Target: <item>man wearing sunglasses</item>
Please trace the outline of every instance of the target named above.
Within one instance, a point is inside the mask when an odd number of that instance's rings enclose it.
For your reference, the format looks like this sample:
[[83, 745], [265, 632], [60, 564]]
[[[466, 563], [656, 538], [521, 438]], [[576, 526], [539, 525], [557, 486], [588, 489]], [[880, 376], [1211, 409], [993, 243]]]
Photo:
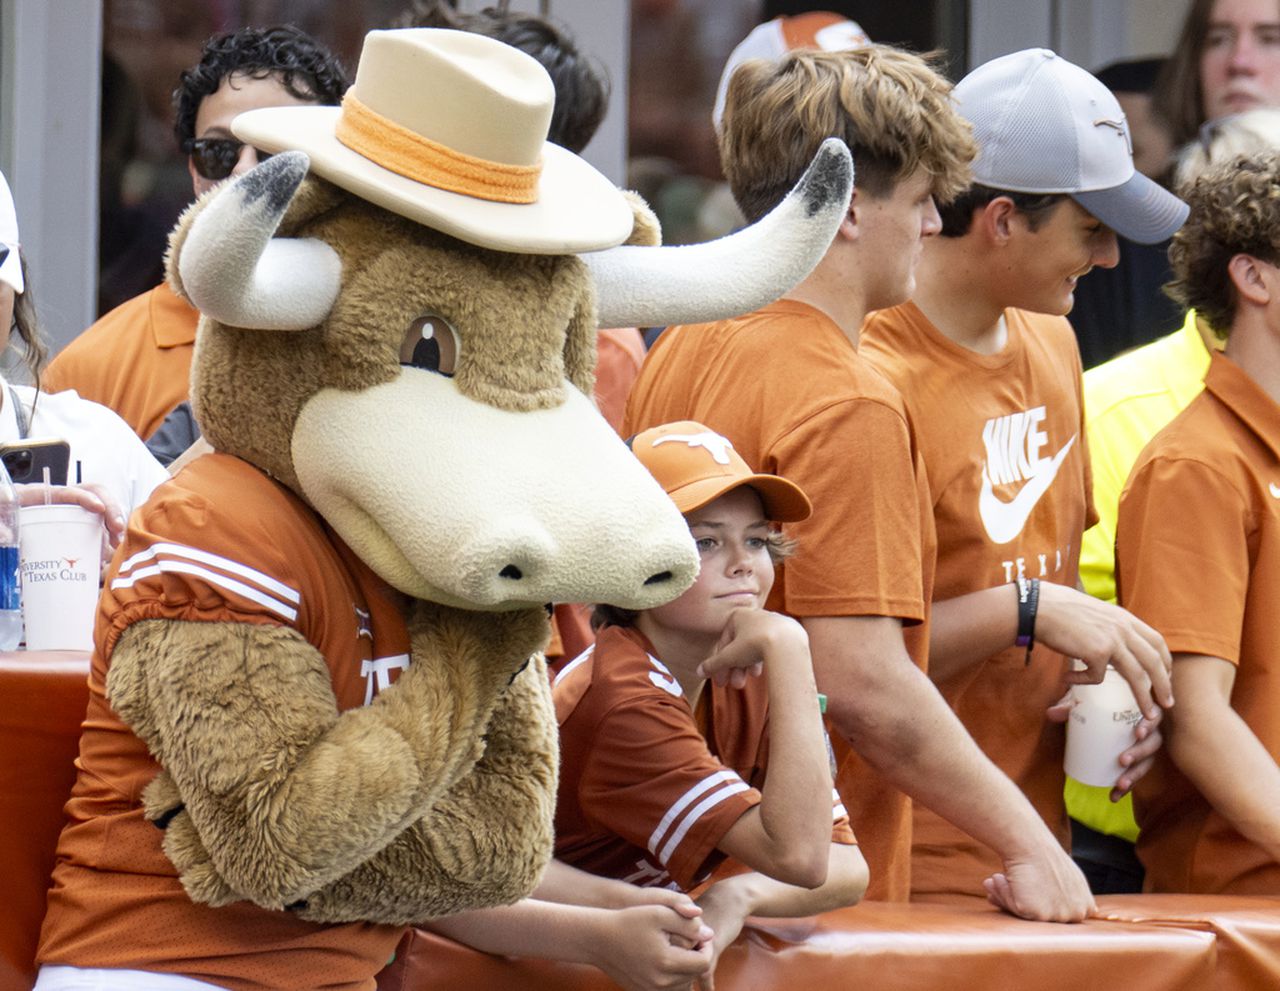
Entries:
[[[229, 129], [233, 118], [244, 111], [266, 107], [306, 104], [337, 105], [348, 87], [347, 76], [333, 54], [296, 27], [244, 28], [206, 42], [199, 63], [182, 73], [174, 98], [176, 111], [175, 132], [179, 147], [187, 156], [194, 193], [198, 196], [230, 177], [256, 166], [262, 155], [236, 139]], [[189, 373], [198, 313], [162, 284], [108, 312], [53, 359], [41, 382], [48, 392], [71, 389], [116, 411], [143, 439], [148, 438], [173, 409], [188, 398]]]

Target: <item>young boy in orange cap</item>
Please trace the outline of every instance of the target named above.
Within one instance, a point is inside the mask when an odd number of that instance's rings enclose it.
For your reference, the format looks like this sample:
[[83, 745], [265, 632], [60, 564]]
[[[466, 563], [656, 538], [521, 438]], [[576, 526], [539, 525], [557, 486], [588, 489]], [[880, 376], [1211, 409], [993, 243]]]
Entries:
[[[868, 872], [833, 784], [807, 636], [798, 622], [763, 608], [774, 579], [774, 561], [786, 555], [790, 544], [770, 523], [805, 520], [812, 508], [800, 488], [778, 476], [754, 474], [726, 438], [691, 420], [651, 428], [634, 438], [631, 448], [682, 510], [701, 554], [701, 571], [694, 585], [670, 604], [638, 612], [599, 607], [596, 645], [561, 671], [553, 688], [561, 737], [562, 764], [556, 815], [556, 858], [597, 875], [690, 891], [717, 876], [699, 897], [704, 921], [715, 931], [713, 960], [736, 937], [747, 915], [800, 916], [855, 903], [867, 888]], [[723, 878], [716, 870], [728, 856], [750, 870]], [[766, 775], [767, 764], [783, 770]]]

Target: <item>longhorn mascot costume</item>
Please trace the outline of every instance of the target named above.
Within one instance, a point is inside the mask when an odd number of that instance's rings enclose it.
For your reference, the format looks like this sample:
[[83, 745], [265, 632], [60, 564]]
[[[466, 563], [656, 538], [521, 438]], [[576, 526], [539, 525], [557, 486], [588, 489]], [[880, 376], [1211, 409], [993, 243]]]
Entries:
[[373, 32], [366, 39], [355, 84], [343, 106], [254, 110], [233, 122], [237, 137], [275, 156], [195, 203], [171, 237], [169, 282], [203, 312], [193, 371], [193, 404], [214, 452], [194, 460], [136, 513], [103, 589], [80, 762], [40, 943], [41, 986], [62, 987], [82, 969], [111, 968], [117, 977], [96, 987], [177, 987], [370, 989], [408, 922], [525, 897], [550, 858], [557, 765], [556, 728], [541, 651], [548, 637], [547, 602], [592, 600], [642, 610], [672, 599], [694, 580], [698, 558], [680, 514], [590, 404], [596, 326], [705, 321], [755, 309], [801, 280], [823, 254], [850, 200], [853, 170], [844, 144], [829, 140], [792, 196], [760, 224], [707, 246], [659, 249], [653, 216], [576, 156], [544, 141], [554, 99], [551, 81], [534, 59], [485, 37], [439, 29]]

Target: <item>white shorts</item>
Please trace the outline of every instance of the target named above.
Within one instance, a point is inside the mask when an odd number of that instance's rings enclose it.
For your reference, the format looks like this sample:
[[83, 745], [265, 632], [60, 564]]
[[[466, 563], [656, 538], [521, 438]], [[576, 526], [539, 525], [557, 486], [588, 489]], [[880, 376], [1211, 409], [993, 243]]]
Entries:
[[91, 969], [62, 965], [44, 965], [40, 969], [34, 991], [226, 991], [217, 986], [178, 975], [119, 969]]

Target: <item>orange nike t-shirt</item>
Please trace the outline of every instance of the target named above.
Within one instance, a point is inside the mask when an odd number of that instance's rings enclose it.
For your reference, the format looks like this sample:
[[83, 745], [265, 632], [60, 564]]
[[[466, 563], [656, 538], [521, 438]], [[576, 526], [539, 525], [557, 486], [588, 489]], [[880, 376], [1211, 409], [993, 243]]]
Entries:
[[[1004, 349], [993, 355], [978, 354], [945, 338], [913, 303], [870, 314], [862, 330], [861, 351], [901, 389], [922, 453], [932, 497], [938, 547], [934, 599], [942, 600], [1014, 581], [1017, 575], [1076, 586], [1081, 536], [1092, 519], [1091, 484], [1083, 419], [1081, 367], [1074, 335], [1066, 319], [1011, 309], [1003, 314], [1008, 333]], [[980, 747], [1023, 791], [1064, 845], [1070, 841], [1063, 799], [1064, 727], [1045, 720], [1045, 710], [1065, 693], [1066, 658], [1038, 645], [1028, 666], [1025, 648], [1012, 647], [937, 685]], [[926, 808], [915, 808], [912, 896], [983, 895], [982, 880], [1002, 867], [995, 853]]]
[[[1275, 662], [1280, 643], [1274, 616], [1280, 591], [1280, 408], [1243, 369], [1221, 354], [1212, 355], [1204, 392], [1147, 445], [1135, 466], [1121, 498], [1117, 535], [1117, 580], [1120, 602], [1159, 631], [1172, 652], [1215, 656], [1237, 666], [1230, 705], [1273, 759], [1280, 761], [1280, 673]], [[1260, 846], [1245, 837], [1215, 809], [1172, 761], [1167, 747], [1158, 752], [1154, 768], [1135, 787], [1135, 813], [1141, 828], [1137, 850], [1145, 868], [1148, 891], [1273, 895], [1280, 890], [1280, 865]]]
[[100, 318], [61, 351], [42, 375], [41, 386], [48, 393], [74, 389], [80, 396], [111, 408], [144, 440], [154, 432], [173, 408], [189, 397], [190, 372], [199, 313], [164, 283], [122, 304]]
[[81, 740], [77, 780], [67, 807], [68, 823], [61, 834], [37, 962], [92, 968], [119, 968], [178, 974], [234, 990], [295, 987], [368, 991], [395, 949], [402, 927], [370, 924], [320, 925], [241, 901], [217, 909], [191, 902], [162, 849], [163, 833], [143, 817], [141, 792], [160, 770], [147, 748], [106, 703], [105, 684], [115, 646], [130, 624], [143, 620], [226, 621], [288, 627], [296, 630], [325, 657], [339, 711], [367, 704], [408, 664], [409, 645], [401, 597], [361, 564], [297, 496], [245, 462], [221, 453], [196, 459], [133, 515], [122, 548], [117, 552], [101, 598], [90, 677], [90, 700]]
[[[555, 822], [556, 858], [590, 873], [644, 886], [667, 886], [689, 891], [708, 878], [726, 857], [715, 848], [732, 825], [760, 800], [768, 762], [768, 700], [764, 677], [751, 678], [741, 690], [708, 683], [692, 710], [670, 670], [653, 654], [652, 646], [638, 630], [609, 626], [600, 631], [595, 646], [563, 669], [552, 686], [560, 731], [561, 765]], [[853, 844], [854, 837], [839, 797], [833, 792], [833, 842]]]
[[[807, 303], [783, 299], [750, 315], [712, 324], [668, 328], [651, 349], [628, 401], [624, 435], [676, 420], [695, 419], [728, 438], [753, 470], [781, 475], [803, 487], [814, 505], [811, 518], [784, 528], [800, 544], [797, 553], [780, 567], [768, 607], [797, 617], [882, 616], [902, 619], [907, 650], [920, 668], [927, 667], [929, 601], [933, 578], [934, 538], [927, 484], [901, 397], [885, 377], [868, 364], [834, 322]], [[837, 758], [837, 786], [872, 876], [867, 898], [905, 901], [909, 892], [911, 817], [909, 799], [862, 760], [837, 733], [831, 735]]]

